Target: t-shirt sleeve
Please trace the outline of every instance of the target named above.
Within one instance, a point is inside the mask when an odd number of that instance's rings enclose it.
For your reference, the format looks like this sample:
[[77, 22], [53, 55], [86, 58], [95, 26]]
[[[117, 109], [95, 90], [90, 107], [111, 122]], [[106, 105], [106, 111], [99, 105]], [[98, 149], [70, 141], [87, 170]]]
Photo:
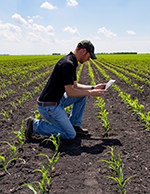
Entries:
[[63, 85], [65, 85], [63, 86], [71, 84], [72, 86], [74, 83], [75, 80], [76, 82], [76, 71], [73, 65], [69, 63], [67, 63], [63, 65], [62, 70], [62, 75], [63, 79], [61, 80], [65, 80], [64, 81]]

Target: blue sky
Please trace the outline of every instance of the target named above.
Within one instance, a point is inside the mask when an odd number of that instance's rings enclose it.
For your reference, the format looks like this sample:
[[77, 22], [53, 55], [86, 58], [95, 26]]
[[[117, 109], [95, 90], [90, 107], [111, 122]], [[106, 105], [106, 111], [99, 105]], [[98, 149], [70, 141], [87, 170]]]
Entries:
[[150, 53], [150, 0], [74, 0], [4, 0], [6, 1], [0, 0], [0, 54], [51, 54], [54, 52], [59, 52], [62, 54], [66, 54], [71, 51], [73, 51], [80, 40], [87, 39], [93, 43], [95, 47], [95, 52], [117, 52], [136, 51], [139, 53]]

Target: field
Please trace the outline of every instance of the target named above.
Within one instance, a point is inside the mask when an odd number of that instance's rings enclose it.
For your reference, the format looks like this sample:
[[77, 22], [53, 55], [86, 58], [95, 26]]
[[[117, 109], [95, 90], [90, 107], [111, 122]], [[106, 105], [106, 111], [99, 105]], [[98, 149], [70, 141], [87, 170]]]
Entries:
[[[98, 59], [90, 61], [78, 66], [78, 81], [81, 83], [94, 85], [98, 83], [105, 83], [112, 78], [117, 81], [111, 86], [103, 97], [99, 99], [92, 97], [88, 97], [83, 119], [82, 123], [82, 127], [89, 129], [89, 135], [77, 135], [74, 140], [61, 140], [59, 148], [60, 155], [58, 160], [55, 164], [55, 170], [52, 174], [49, 187], [45, 181], [45, 185], [48, 189], [47, 193], [60, 194], [117, 194], [121, 193], [121, 189], [113, 188], [119, 186], [117, 182], [107, 177], [112, 175], [117, 176], [113, 170], [107, 166], [106, 162], [99, 160], [104, 160], [111, 161], [111, 155], [110, 151], [113, 150], [114, 157], [113, 162], [120, 159], [123, 177], [122, 184], [128, 177], [132, 177], [127, 182], [124, 188], [128, 194], [134, 193], [139, 194], [150, 194], [150, 139], [149, 135], [150, 125], [150, 55], [97, 55]], [[42, 173], [39, 171], [32, 172], [36, 169], [41, 169], [41, 162], [48, 164], [47, 157], [38, 154], [47, 154], [51, 159], [55, 152], [55, 145], [50, 141], [47, 143], [42, 141], [46, 138], [37, 134], [30, 142], [26, 142], [23, 133], [26, 127], [26, 119], [30, 116], [39, 118], [36, 101], [48, 79], [56, 63], [62, 56], [58, 55], [42, 56], [0, 56], [0, 105], [1, 109], [0, 113], [0, 163], [0, 194], [7, 194], [11, 193], [20, 194], [29, 194], [34, 192], [26, 186], [21, 186], [25, 183], [31, 183], [42, 180]], [[101, 100], [102, 104], [98, 106], [96, 102]], [[4, 171], [3, 166], [7, 167]], [[103, 104], [103, 111], [101, 108]]]

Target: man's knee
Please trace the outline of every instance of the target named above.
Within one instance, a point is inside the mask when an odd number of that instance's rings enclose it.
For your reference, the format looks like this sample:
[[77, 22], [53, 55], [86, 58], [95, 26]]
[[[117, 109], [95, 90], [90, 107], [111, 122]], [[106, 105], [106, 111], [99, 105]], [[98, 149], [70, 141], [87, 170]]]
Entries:
[[68, 135], [68, 139], [74, 139], [76, 136], [76, 132], [75, 131], [69, 134]]

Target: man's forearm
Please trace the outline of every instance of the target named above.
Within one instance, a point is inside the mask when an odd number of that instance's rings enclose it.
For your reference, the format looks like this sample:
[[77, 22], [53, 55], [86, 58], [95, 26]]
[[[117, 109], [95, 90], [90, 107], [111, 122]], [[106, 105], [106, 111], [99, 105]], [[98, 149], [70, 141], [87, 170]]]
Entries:
[[80, 85], [82, 89], [77, 88], [75, 85], [67, 85], [65, 86], [65, 90], [68, 96], [72, 97], [76, 97], [91, 96], [102, 96], [106, 90], [104, 89], [94, 89], [92, 90], [90, 85], [90, 88], [91, 89], [87, 89], [89, 86], [83, 85], [82, 84]]
[[86, 85], [77, 83], [76, 88], [82, 90], [91, 90], [92, 88], [92, 86], [90, 85]]

